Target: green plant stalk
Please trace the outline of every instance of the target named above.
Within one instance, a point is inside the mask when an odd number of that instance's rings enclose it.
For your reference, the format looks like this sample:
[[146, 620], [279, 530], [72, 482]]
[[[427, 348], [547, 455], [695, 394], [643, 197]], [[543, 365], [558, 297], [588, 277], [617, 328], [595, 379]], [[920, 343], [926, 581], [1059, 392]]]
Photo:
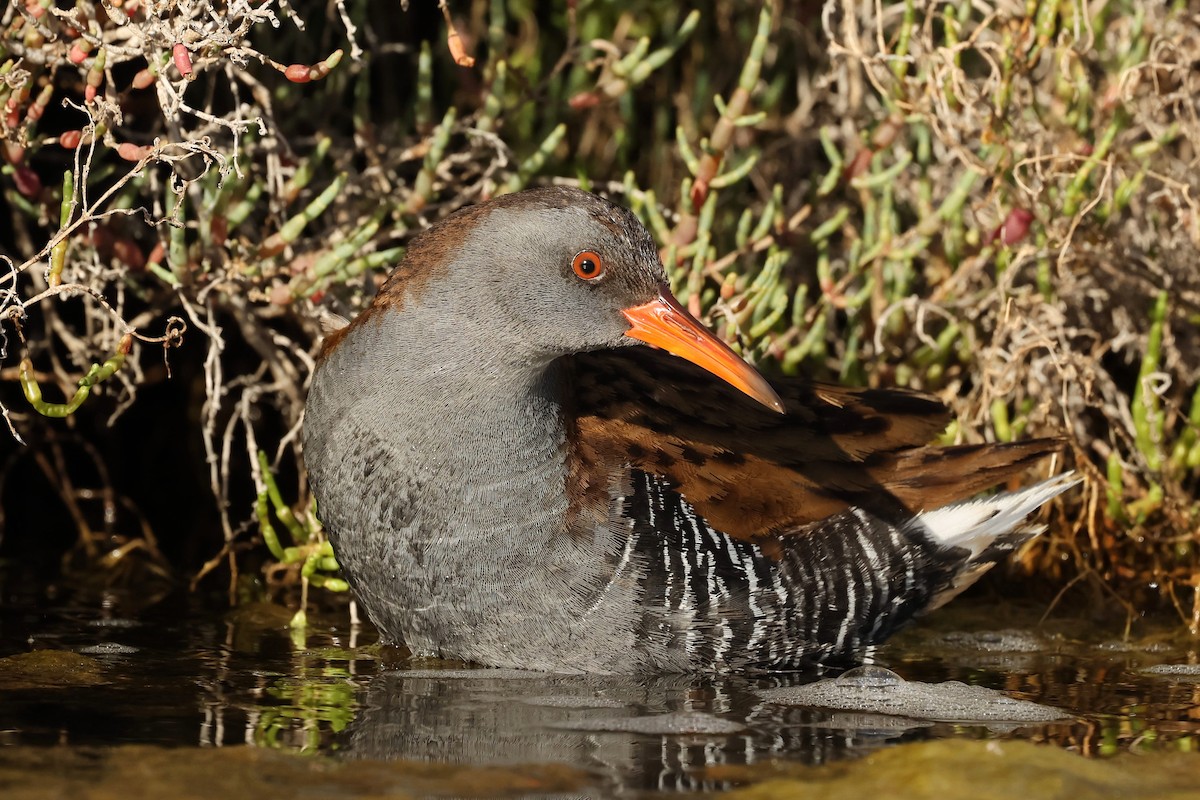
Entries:
[[311, 582], [314, 586], [331, 591], [343, 592], [349, 590], [349, 584], [344, 579], [324, 574], [320, 571], [334, 572], [340, 568], [333, 553], [332, 546], [328, 541], [322, 541], [307, 554], [301, 569], [301, 574], [303, 578]]
[[314, 586], [328, 591], [337, 592], [346, 592], [350, 590], [350, 585], [345, 579], [318, 573], [312, 576], [310, 580]]
[[839, 381], [854, 385], [861, 385], [866, 381], [861, 356], [861, 342], [864, 331], [862, 322], [856, 318], [848, 336], [839, 377]]
[[1049, 252], [1049, 237], [1047, 232], [1044, 228], [1039, 230], [1036, 236], [1039, 253], [1043, 254], [1037, 257], [1037, 275], [1036, 279], [1039, 292], [1046, 303], [1053, 303], [1055, 299], [1054, 284], [1052, 276], [1052, 262], [1049, 256], [1044, 254]]
[[693, 255], [692, 264], [687, 276], [686, 289], [680, 300], [685, 303], [693, 296], [699, 295], [703, 287], [706, 274], [706, 268], [715, 256], [710, 246], [718, 192], [708, 193], [697, 220], [697, 235], [692, 248]]
[[779, 214], [783, 203], [782, 194], [782, 186], [776, 185], [773, 190], [772, 194], [763, 208], [762, 214], [749, 235], [749, 243], [761, 242], [768, 234], [773, 224], [777, 222], [776, 218]]
[[1128, 115], [1118, 107], [1113, 119], [1094, 148], [1093, 152], [1079, 169], [1066, 191], [1062, 212], [1064, 216], [1073, 217], [1079, 210], [1083, 203], [1085, 189], [1092, 172], [1108, 155], [1117, 136], [1128, 125]]
[[958, 323], [950, 323], [937, 337], [933, 346], [923, 345], [917, 350], [912, 359], [915, 364], [921, 367], [944, 366], [961, 331]]
[[285, 526], [291, 535], [294, 542], [302, 545], [311, 539], [311, 535], [297, 519], [290, 508], [284, 502], [275, 479], [265, 452], [260, 449], [257, 453], [258, 463], [267, 494], [270, 500], [276, 516]]
[[1141, 169], [1132, 176], [1120, 182], [1114, 191], [1111, 201], [1104, 210], [1103, 219], [1109, 219], [1125, 211], [1133, 199], [1141, 189], [1147, 174], [1146, 169]]
[[1013, 432], [1009, 420], [1009, 416], [1007, 403], [1002, 398], [995, 398], [990, 405], [990, 414], [997, 441], [1004, 442], [1010, 442], [1014, 440]]
[[1172, 471], [1178, 473], [1186, 469], [1193, 469], [1198, 464], [1192, 463], [1192, 453], [1197, 452], [1197, 459], [1200, 459], [1200, 448], [1197, 448], [1197, 442], [1200, 437], [1200, 386], [1198, 386], [1192, 397], [1188, 416], [1185, 421], [1183, 430], [1173, 449], [1170, 461]]
[[612, 73], [620, 77], [624, 77], [628, 76], [634, 66], [643, 60], [649, 52], [650, 45], [650, 41], [649, 37], [643, 36], [637, 42], [631, 51], [612, 65]]
[[1118, 73], [1123, 72], [1140, 64], [1144, 61], [1147, 54], [1152, 36], [1145, 35], [1145, 6], [1140, 3], [1134, 3], [1133, 23], [1130, 29], [1127, 40], [1130, 44], [1122, 53]]
[[313, 288], [323, 284], [326, 278], [344, 267], [351, 257], [372, 239], [391, 210], [387, 205], [383, 205], [362, 225], [343, 241], [333, 247], [317, 258], [309, 270], [295, 277], [291, 282], [289, 292], [295, 299], [312, 292]]
[[830, 169], [822, 179], [817, 189], [817, 196], [822, 197], [827, 195], [835, 189], [841, 180], [845, 167], [844, 159], [833, 140], [831, 130], [828, 126], [823, 126], [819, 131], [819, 139], [825, 155], [830, 164]]
[[632, 51], [611, 65], [611, 78], [603, 80], [597, 90], [610, 99], [626, 98], [631, 88], [644, 82], [657, 70], [666, 64], [692, 35], [700, 19], [700, 12], [694, 9], [685, 18], [667, 45], [649, 53], [650, 41], [649, 37], [641, 37]]
[[725, 188], [742, 180], [747, 177], [757, 163], [759, 156], [759, 152], [749, 152], [739, 163], [730, 166], [724, 171], [713, 178], [709, 183], [710, 189], [716, 189]]
[[156, 262], [151, 262], [146, 265], [147, 272], [148, 271], [173, 288], [182, 287], [182, 283], [176, 276]]
[[658, 241], [666, 241], [669, 236], [669, 227], [661, 212], [655, 193], [651, 190], [646, 190], [644, 194], [644, 201], [643, 205], [646, 218]]
[[744, 305], [735, 317], [739, 326], [744, 327], [758, 323], [771, 309], [770, 302], [778, 285], [778, 274], [773, 271], [763, 270], [755, 279], [744, 295]]
[[336, 275], [343, 280], [348, 280], [368, 270], [373, 270], [383, 267], [390, 267], [397, 263], [404, 254], [406, 248], [400, 247], [373, 252], [350, 262]]
[[250, 185], [243, 197], [228, 210], [227, 217], [228, 226], [231, 231], [243, 223], [258, 205], [258, 201], [264, 189], [263, 183], [256, 183]]
[[25, 358], [20, 362], [19, 375], [24, 395], [29, 403], [38, 413], [50, 418], [64, 418], [74, 413], [90, 395], [91, 388], [109, 378], [122, 367], [132, 344], [132, 335], [126, 334], [120, 341], [117, 351], [103, 363], [93, 363], [87, 373], [79, 380], [77, 391], [67, 403], [48, 403], [43, 400], [41, 388], [34, 374], [32, 363], [29, 358]]
[[[51, 251], [47, 276], [47, 284], [51, 289], [61, 285], [62, 281], [61, 275], [64, 268], [69, 245], [69, 237], [64, 237], [53, 246]], [[74, 183], [72, 171], [68, 170], [64, 174], [62, 186], [62, 198], [60, 206], [60, 228], [65, 228], [70, 220], [74, 204]]]
[[262, 537], [270, 552], [276, 560], [282, 563], [287, 563], [286, 556], [275, 529], [270, 520], [267, 491], [265, 489], [256, 496], [255, 510]]
[[[371, 112], [374, 106], [371, 94], [371, 69], [362, 69], [353, 77], [351, 113], [354, 133], [361, 135], [369, 135], [372, 122]], [[371, 64], [372, 54], [366, 53], [363, 60], [363, 64]]]
[[1059, 9], [1059, 0], [1038, 0], [1035, 6], [1034, 23], [1035, 36], [1032, 40], [1030, 49], [1027, 55], [1027, 63], [1031, 65], [1035, 63], [1042, 50], [1053, 41]]
[[[168, 230], [167, 262], [171, 273], [180, 283], [187, 272], [188, 258], [188, 250], [186, 242], [186, 235], [187, 205], [186, 196], [180, 196], [176, 210], [177, 218], [171, 221]], [[169, 181], [166, 188], [167, 194], [166, 205], [168, 209], [174, 201], [174, 196]]]
[[870, 172], [851, 180], [851, 186], [857, 189], [866, 190], [880, 188], [894, 181], [912, 163], [912, 152], [904, 151], [893, 165], [883, 170]]
[[[492, 59], [491, 64], [497, 71], [505, 61], [495, 58], [496, 55], [507, 51], [506, 42], [507, 36], [506, 32], [507, 12], [505, 0], [492, 0], [489, 4], [487, 37], [489, 52]], [[499, 75], [492, 75], [494, 81]]]
[[686, 133], [681, 125], [675, 126], [675, 136], [678, 153], [683, 161], [685, 166], [691, 174], [695, 175], [698, 171], [700, 167], [700, 159], [692, 148], [687, 139]]
[[814, 230], [810, 236], [810, 241], [816, 244], [823, 242], [839, 231], [849, 217], [850, 212], [850, 208], [846, 206], [842, 206], [828, 219]]
[[826, 315], [820, 314], [799, 343], [786, 352], [781, 362], [781, 367], [786, 374], [795, 374], [800, 364], [809, 356], [819, 351], [823, 345], [826, 327]]
[[800, 284], [796, 289], [791, 303], [792, 311], [790, 321], [791, 327], [797, 330], [803, 327], [805, 315], [808, 309], [808, 294], [809, 288], [808, 284]]
[[[955, 69], [961, 68], [961, 52], [957, 49], [960, 39], [961, 20], [965, 21], [955, 10], [952, 6], [947, 5], [943, 12], [944, 47], [953, 54], [952, 58]], [[954, 90], [954, 83], [953, 74], [949, 74], [943, 79], [942, 91], [952, 109], [959, 106], [959, 100]]]
[[[898, 214], [895, 208], [893, 187], [885, 183], [880, 194], [879, 215], [879, 240], [884, 252], [889, 251], [899, 228]], [[886, 291], [887, 284], [886, 280], [889, 264], [896, 265], [894, 259], [884, 259], [882, 265], [885, 279], [884, 286]], [[893, 288], [903, 285], [904, 281], [894, 269], [891, 276], [893, 283]]]
[[1106, 475], [1107, 479], [1106, 488], [1106, 516], [1117, 523], [1125, 520], [1124, 507], [1124, 469], [1119, 455], [1115, 449], [1110, 452], [1106, 462]]
[[494, 132], [498, 126], [498, 121], [504, 107], [504, 96], [507, 80], [507, 62], [502, 59], [494, 63], [493, 72], [493, 79], [480, 116], [476, 123], [478, 129], [487, 132]]
[[637, 64], [630, 70], [629, 79], [632, 85], [637, 85], [644, 81], [656, 70], [662, 66], [677, 53], [680, 48], [689, 40], [696, 28], [701, 16], [699, 10], [692, 10], [680, 25], [667, 45], [649, 54], [641, 63]]
[[1129, 504], [1128, 510], [1136, 525], [1142, 525], [1157, 511], [1161, 508], [1164, 497], [1164, 490], [1160, 483], [1152, 481], [1145, 495]]
[[548, 158], [559, 145], [567, 132], [566, 123], [560, 123], [551, 132], [541, 144], [538, 149], [522, 162], [517, 171], [510, 179], [506, 186], [506, 192], [513, 192], [518, 191], [526, 186], [530, 178], [542, 168]]
[[[892, 52], [897, 58], [891, 62], [892, 73], [897, 80], [903, 79], [908, 69], [908, 63], [905, 59], [909, 52], [912, 32], [915, 26], [915, 8], [912, 0], [906, 0], [904, 16], [901, 23], [898, 38]], [[897, 95], [902, 95], [904, 90], [900, 87], [896, 87]]]
[[[748, 55], [740, 73], [738, 85], [727, 104], [718, 103], [718, 108], [723, 109], [706, 146], [702, 145], [704, 152], [696, 169], [693, 173], [695, 178], [689, 192], [693, 207], [703, 202], [729, 148], [739, 121], [745, 114], [753, 91], [758, 81], [769, 36], [773, 4], [772, 0], [766, 0], [760, 13], [757, 30]], [[692, 241], [694, 222], [689, 213], [683, 212], [672, 240], [682, 247]]]
[[1167, 314], [1168, 294], [1164, 289], [1159, 294], [1151, 313], [1146, 352], [1141, 365], [1131, 405], [1131, 410], [1135, 427], [1135, 440], [1139, 450], [1145, 458], [1149, 469], [1157, 473], [1161, 468], [1163, 458], [1162, 449], [1164, 418], [1159, 397], [1152, 391], [1147, 391], [1147, 383], [1150, 376], [1160, 370], [1161, 350]]
[[749, 241], [749, 236], [752, 225], [754, 221], [752, 208], [746, 207], [739, 216], [738, 222], [735, 229], [735, 246], [740, 251], [745, 249]]
[[981, 172], [972, 167], [967, 169], [956, 184], [952, 191], [943, 201], [933, 216], [923, 218], [917, 226], [917, 233], [921, 236], [930, 238], [937, 234], [945, 222], [961, 212], [975, 184], [982, 176]]
[[288, 203], [292, 202], [311, 181], [315, 174], [316, 170], [325, 159], [332, 143], [332, 138], [323, 134], [318, 140], [312, 154], [298, 165], [292, 177], [285, 185], [282, 191], [282, 196]]
[[414, 182], [413, 189], [407, 204], [407, 211], [414, 213], [420, 211], [433, 196], [433, 182], [437, 167], [441, 162], [457, 117], [457, 109], [452, 106], [446, 112], [441, 122], [434, 131], [421, 168]]
[[418, 59], [417, 92], [417, 100], [415, 112], [415, 118], [417, 129], [424, 131], [431, 124], [433, 115], [433, 62], [429, 40], [422, 41]]
[[1090, 77], [1080, 62], [1076, 60], [1071, 72], [1071, 85], [1074, 91], [1071, 100], [1071, 109], [1066, 116], [1066, 120], [1069, 124], [1073, 121], [1073, 127], [1080, 135], [1085, 135], [1093, 122], [1093, 92]]
[[302, 212], [288, 219], [278, 231], [267, 238], [260, 247], [259, 252], [260, 257], [269, 257], [277, 254], [298, 238], [306, 226], [320, 216], [343, 190], [348, 182], [348, 173], [340, 173], [324, 191], [310, 202]]
[[1000, 74], [1000, 84], [995, 93], [994, 115], [997, 121], [1003, 120], [1007, 113], [1012, 95], [1013, 83], [1013, 77], [1020, 72], [1015, 62], [1017, 44], [1014, 31], [1010, 29], [1004, 29], [1001, 39]]

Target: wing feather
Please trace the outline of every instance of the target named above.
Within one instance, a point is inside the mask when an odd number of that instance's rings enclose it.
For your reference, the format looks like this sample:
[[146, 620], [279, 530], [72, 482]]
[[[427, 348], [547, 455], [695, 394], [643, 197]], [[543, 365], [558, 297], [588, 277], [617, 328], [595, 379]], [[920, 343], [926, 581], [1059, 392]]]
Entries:
[[1019, 443], [940, 447], [927, 445], [948, 424], [950, 413], [937, 398], [908, 390], [847, 388], [787, 378], [771, 381], [787, 407], [786, 416], [769, 411], [685, 360], [643, 346], [573, 356], [565, 366], [567, 416], [575, 422], [571, 438], [573, 495], [579, 506], [596, 515], [610, 485], [625, 482], [628, 469], [639, 469], [665, 477], [714, 527], [738, 539], [759, 541], [774, 536], [800, 535], [825, 518], [855, 505], [888, 516], [909, 514], [961, 500], [1005, 481], [1061, 447], [1060, 441], [1043, 439]]

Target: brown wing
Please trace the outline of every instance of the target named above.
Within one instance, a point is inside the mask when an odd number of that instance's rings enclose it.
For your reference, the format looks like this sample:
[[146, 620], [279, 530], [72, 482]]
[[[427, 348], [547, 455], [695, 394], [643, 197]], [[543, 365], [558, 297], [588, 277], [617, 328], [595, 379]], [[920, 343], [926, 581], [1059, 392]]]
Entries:
[[1059, 447], [1058, 441], [1040, 440], [1008, 445], [977, 445], [947, 448], [926, 446], [949, 422], [949, 412], [938, 399], [912, 391], [853, 389], [784, 378], [771, 380], [787, 407], [786, 416], [771, 412], [685, 360], [641, 346], [576, 356], [566, 366], [568, 408], [576, 421], [573, 439], [573, 473], [579, 498], [595, 511], [610, 483], [631, 467], [663, 476], [717, 529], [745, 540], [800, 533], [812, 524], [853, 505], [886, 514], [936, 507], [968, 497], [1003, 481]]

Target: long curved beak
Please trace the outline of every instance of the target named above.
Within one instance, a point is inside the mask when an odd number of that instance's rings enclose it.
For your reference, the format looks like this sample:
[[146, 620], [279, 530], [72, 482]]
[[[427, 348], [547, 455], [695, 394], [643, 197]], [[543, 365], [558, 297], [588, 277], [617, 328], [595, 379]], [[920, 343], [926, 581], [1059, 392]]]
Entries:
[[685, 310], [672, 295], [666, 283], [660, 285], [659, 296], [650, 302], [622, 310], [631, 327], [624, 335], [664, 349], [705, 369], [769, 408], [779, 413], [785, 413], [784, 405], [778, 395], [762, 376]]

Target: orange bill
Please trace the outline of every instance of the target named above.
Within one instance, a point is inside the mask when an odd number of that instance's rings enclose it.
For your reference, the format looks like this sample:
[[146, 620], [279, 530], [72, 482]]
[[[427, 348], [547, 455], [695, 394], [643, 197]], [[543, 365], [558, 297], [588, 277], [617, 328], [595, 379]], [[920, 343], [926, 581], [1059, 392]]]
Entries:
[[668, 287], [663, 283], [657, 299], [622, 311], [631, 326], [625, 335], [664, 349], [705, 369], [774, 411], [784, 413], [784, 406], [778, 395], [760, 374], [686, 311], [672, 295]]

